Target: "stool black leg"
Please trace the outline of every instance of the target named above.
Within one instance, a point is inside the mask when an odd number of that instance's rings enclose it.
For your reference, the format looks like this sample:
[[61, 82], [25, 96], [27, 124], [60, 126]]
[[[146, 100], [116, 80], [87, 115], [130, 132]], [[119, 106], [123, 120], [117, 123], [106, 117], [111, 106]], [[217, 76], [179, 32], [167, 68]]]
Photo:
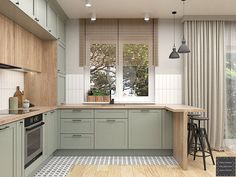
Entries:
[[213, 164], [214, 166], [215, 164], [214, 159], [211, 149], [210, 144], [208, 138], [208, 136], [205, 129], [204, 130], [204, 134], [208, 148], [210, 154]]
[[[199, 134], [198, 136], [198, 132], [195, 132], [194, 139], [195, 137], [195, 140], [194, 144], [195, 142], [194, 155], [194, 159], [192, 160], [195, 160], [197, 151], [197, 141]], [[195, 131], [197, 131], [196, 129]]]
[[204, 166], [204, 170], [206, 170], [206, 166], [205, 157], [205, 153], [204, 148], [203, 141], [202, 137], [203, 139], [203, 135], [200, 129], [199, 136], [199, 140], [202, 151], [203, 159]]
[[192, 153], [191, 152], [193, 141], [193, 139], [195, 135], [195, 129], [192, 129], [192, 132], [191, 137], [188, 143], [188, 154]]

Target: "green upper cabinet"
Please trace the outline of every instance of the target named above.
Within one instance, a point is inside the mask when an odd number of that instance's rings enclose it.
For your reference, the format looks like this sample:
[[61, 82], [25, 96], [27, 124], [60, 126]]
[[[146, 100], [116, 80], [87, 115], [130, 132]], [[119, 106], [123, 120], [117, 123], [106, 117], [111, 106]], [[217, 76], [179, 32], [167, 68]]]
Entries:
[[63, 20], [61, 20], [63, 19], [59, 17], [61, 16], [58, 16], [57, 21], [57, 27], [58, 35], [58, 39], [61, 43], [65, 45], [65, 24]]
[[55, 37], [57, 37], [57, 14], [55, 10], [54, 11], [53, 6], [49, 3], [48, 2], [47, 9], [47, 27], [49, 32]]
[[26, 14], [32, 18], [34, 18], [34, 6], [37, 0], [18, 0], [18, 3], [17, 3], [20, 9], [24, 11]]
[[57, 69], [58, 73], [65, 74], [66, 69], [65, 66], [66, 68], [65, 63], [65, 56], [66, 58], [65, 54], [66, 55], [65, 51], [66, 53], [65, 49], [66, 50], [64, 46], [60, 43], [58, 45], [58, 55], [57, 59], [58, 57], [57, 64]]
[[162, 114], [161, 110], [152, 110], [145, 109], [141, 110], [129, 110], [129, 149], [161, 149], [162, 147]]
[[47, 0], [34, 0], [35, 2], [35, 6], [34, 11], [35, 15], [33, 16], [35, 16], [35, 20], [44, 28], [46, 29], [47, 21], [46, 22], [47, 16]]
[[11, 123], [13, 124], [9, 124], [1, 126], [0, 127], [0, 140], [1, 144], [0, 149], [0, 176], [5, 177], [18, 177], [16, 174], [16, 142], [16, 127], [15, 123]]

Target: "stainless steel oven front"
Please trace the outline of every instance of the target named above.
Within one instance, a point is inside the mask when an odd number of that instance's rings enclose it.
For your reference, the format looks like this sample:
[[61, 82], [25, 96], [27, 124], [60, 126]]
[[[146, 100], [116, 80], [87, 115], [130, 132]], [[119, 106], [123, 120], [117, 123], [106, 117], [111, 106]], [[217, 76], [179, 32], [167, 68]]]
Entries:
[[25, 159], [24, 168], [26, 168], [41, 156], [43, 152], [43, 124], [44, 126], [43, 118], [42, 114], [41, 114], [31, 117], [27, 118], [26, 117], [24, 126], [25, 128]]

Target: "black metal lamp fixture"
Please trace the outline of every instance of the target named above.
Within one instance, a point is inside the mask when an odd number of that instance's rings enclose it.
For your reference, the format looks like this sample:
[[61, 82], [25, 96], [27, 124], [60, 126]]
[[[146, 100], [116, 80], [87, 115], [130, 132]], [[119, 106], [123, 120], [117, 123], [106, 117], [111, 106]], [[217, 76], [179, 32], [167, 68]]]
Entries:
[[[187, 46], [186, 41], [183, 33], [182, 43], [178, 50], [178, 53], [189, 53], [190, 51], [189, 47]], [[183, 18], [184, 16], [184, 12], [185, 8], [184, 10], [185, 5], [185, 1], [187, 0], [181, 0], [183, 3]]]
[[175, 41], [175, 16], [177, 12], [175, 11], [172, 12], [172, 13], [174, 17], [174, 44], [171, 54], [169, 56], [170, 59], [175, 59], [180, 58], [180, 57], [176, 50]]

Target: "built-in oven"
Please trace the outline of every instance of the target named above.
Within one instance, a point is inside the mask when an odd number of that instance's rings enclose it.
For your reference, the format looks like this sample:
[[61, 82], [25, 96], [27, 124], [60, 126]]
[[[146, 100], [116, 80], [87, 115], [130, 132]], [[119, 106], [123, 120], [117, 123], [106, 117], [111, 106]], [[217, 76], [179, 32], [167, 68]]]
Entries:
[[26, 168], [41, 156], [43, 152], [43, 125], [44, 125], [42, 113], [25, 119], [24, 128], [25, 126], [25, 162], [24, 167]]

